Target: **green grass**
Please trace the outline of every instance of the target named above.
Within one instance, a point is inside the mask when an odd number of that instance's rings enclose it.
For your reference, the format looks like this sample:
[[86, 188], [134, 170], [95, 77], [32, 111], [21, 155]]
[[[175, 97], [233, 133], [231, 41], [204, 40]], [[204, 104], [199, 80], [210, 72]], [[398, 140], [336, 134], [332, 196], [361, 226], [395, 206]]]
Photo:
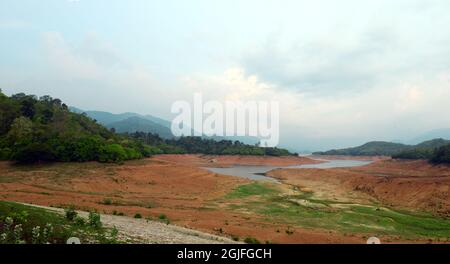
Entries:
[[256, 182], [254, 183], [249, 184], [245, 185], [242, 185], [238, 187], [228, 194], [227, 194], [226, 198], [231, 199], [245, 198], [246, 197], [259, 195], [260, 196], [274, 195], [280, 192], [274, 188], [266, 183], [262, 183]]
[[14, 226], [21, 224], [23, 228], [23, 233], [21, 239], [26, 243], [32, 243], [32, 229], [38, 226], [42, 229], [41, 230], [49, 224], [53, 225], [53, 231], [48, 238], [48, 242], [52, 244], [65, 244], [68, 238], [73, 237], [78, 237], [84, 243], [117, 243], [115, 237], [111, 237], [110, 234], [111, 230], [104, 228], [93, 227], [80, 221], [70, 221], [60, 214], [44, 209], [19, 204], [12, 202], [0, 201], [0, 234], [7, 233], [6, 226], [6, 218], [11, 217], [14, 221]]
[[312, 194], [299, 192], [294, 195], [283, 194], [276, 185], [258, 182], [240, 186], [226, 195], [224, 199], [234, 200], [241, 199], [239, 204], [233, 203], [228, 207], [232, 210], [240, 210], [251, 211], [265, 217], [268, 221], [287, 224], [305, 228], [335, 230], [344, 233], [375, 235], [396, 236], [405, 239], [436, 239], [450, 239], [450, 219], [443, 219], [424, 212], [411, 212], [403, 210], [394, 210], [373, 205], [360, 205], [319, 199]]

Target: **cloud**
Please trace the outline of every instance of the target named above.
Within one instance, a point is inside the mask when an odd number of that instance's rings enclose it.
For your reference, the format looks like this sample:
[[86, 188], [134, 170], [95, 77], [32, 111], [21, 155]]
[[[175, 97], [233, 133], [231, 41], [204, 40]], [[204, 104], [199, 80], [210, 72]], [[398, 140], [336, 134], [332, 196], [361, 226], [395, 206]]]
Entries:
[[205, 100], [252, 100], [279, 101], [280, 105], [282, 145], [302, 149], [315, 149], [335, 147], [344, 147], [350, 144], [356, 145], [371, 140], [393, 140], [393, 134], [400, 138], [407, 138], [416, 133], [420, 133], [434, 127], [441, 127], [450, 122], [450, 116], [441, 114], [450, 111], [450, 84], [448, 76], [444, 75], [430, 79], [419, 76], [408, 76], [404, 79], [389, 83], [380, 82], [371, 89], [367, 89], [345, 96], [332, 97], [328, 96], [313, 96], [279, 86], [263, 80], [256, 75], [250, 74], [242, 67], [229, 69], [218, 75], [198, 75], [186, 76], [182, 79], [185, 95], [189, 99], [193, 92], [203, 92]]
[[79, 42], [69, 42], [60, 32], [46, 32], [42, 34], [41, 45], [37, 62], [38, 66], [32, 72], [24, 73], [24, 77], [17, 80], [10, 86], [17, 87], [15, 92], [29, 91], [34, 94], [41, 95], [48, 94], [60, 98], [68, 103], [81, 108], [117, 112], [135, 111], [140, 113], [167, 114], [174, 93], [173, 89], [155, 79], [153, 72], [143, 65], [134, 62], [123, 56], [121, 52], [115, 49], [111, 43], [104, 41], [95, 33], [89, 33]]
[[[354, 93], [364, 92], [375, 87], [390, 85], [394, 82], [407, 78], [413, 75], [425, 75], [429, 78], [448, 71], [450, 63], [447, 59], [450, 55], [450, 32], [442, 29], [448, 27], [450, 20], [444, 10], [448, 10], [449, 4], [444, 1], [431, 1], [424, 7], [424, 2], [414, 1], [408, 5], [404, 4], [391, 6], [383, 16], [372, 17], [371, 13], [366, 10], [360, 11], [367, 14], [367, 21], [365, 26], [358, 27], [357, 23], [361, 22], [351, 17], [341, 19], [348, 22], [313, 34], [296, 34], [291, 31], [278, 32], [269, 36], [261, 47], [247, 51], [241, 58], [241, 65], [251, 74], [257, 75], [263, 80], [276, 84], [280, 87], [303, 93], [307, 93], [313, 96], [347, 96]], [[395, 17], [391, 17], [390, 11], [395, 11]], [[338, 22], [331, 18], [330, 22]], [[348, 14], [348, 9], [342, 14]], [[382, 6], [386, 8], [385, 2]]]

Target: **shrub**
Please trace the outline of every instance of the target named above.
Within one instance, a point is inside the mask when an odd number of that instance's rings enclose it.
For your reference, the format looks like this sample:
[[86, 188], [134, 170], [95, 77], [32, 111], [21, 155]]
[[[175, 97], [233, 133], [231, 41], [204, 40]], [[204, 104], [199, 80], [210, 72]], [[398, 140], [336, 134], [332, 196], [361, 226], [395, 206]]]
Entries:
[[108, 198], [105, 198], [102, 203], [102, 204], [107, 205], [112, 205], [113, 203], [112, 199]]
[[160, 148], [152, 146], [144, 145], [141, 151], [144, 156], [146, 157], [150, 157], [150, 156], [164, 153]]
[[77, 216], [74, 221], [75, 221], [75, 224], [79, 226], [84, 226], [86, 223], [85, 219], [79, 216]]
[[126, 159], [130, 159], [128, 160], [135, 159], [139, 159], [143, 157], [142, 154], [135, 150], [136, 149], [130, 148], [124, 148], [126, 155]]
[[75, 211], [73, 207], [71, 207], [65, 210], [65, 215], [66, 219], [68, 219], [70, 221], [74, 221], [74, 220], [77, 216], [77, 212]]
[[100, 214], [92, 212], [90, 212], [89, 215], [89, 225], [96, 228], [100, 228], [102, 226], [101, 219], [101, 218]]
[[164, 214], [160, 214], [158, 218], [161, 220], [166, 220], [167, 218], [168, 217]]
[[142, 217], [142, 215], [138, 213], [134, 215], [134, 218], [139, 219], [143, 218]]
[[250, 244], [261, 244], [260, 241], [255, 238], [251, 237], [246, 237], [244, 240], [245, 243]]
[[10, 148], [3, 148], [1, 149], [0, 150], [0, 160], [9, 160], [11, 157], [12, 152]]
[[99, 152], [99, 160], [100, 162], [115, 163], [121, 162], [127, 159], [127, 154], [123, 147], [121, 145], [115, 144], [110, 144], [101, 147]]

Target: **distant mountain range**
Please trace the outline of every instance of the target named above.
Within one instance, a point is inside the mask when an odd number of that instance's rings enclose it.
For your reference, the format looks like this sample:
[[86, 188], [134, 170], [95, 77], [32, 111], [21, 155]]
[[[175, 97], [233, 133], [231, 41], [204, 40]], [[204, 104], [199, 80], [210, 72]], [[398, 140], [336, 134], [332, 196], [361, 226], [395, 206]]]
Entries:
[[313, 154], [320, 155], [337, 155], [360, 156], [392, 156], [400, 153], [406, 151], [417, 149], [434, 149], [445, 145], [450, 144], [450, 140], [449, 141], [441, 138], [437, 139], [430, 140], [414, 145], [409, 145], [398, 143], [379, 141], [370, 142], [360, 146], [351, 148], [339, 149], [332, 150], [321, 152], [316, 152]]
[[[86, 113], [86, 115], [95, 120], [109, 129], [114, 128], [117, 133], [127, 133], [142, 132], [158, 134], [161, 137], [166, 139], [175, 138], [171, 131], [171, 122], [151, 115], [143, 115], [131, 112], [116, 114], [103, 111], [87, 111], [74, 107], [69, 107], [70, 111], [77, 113]], [[217, 141], [224, 140], [240, 141], [243, 143], [253, 145], [259, 143], [259, 138], [247, 136], [241, 137], [239, 136], [223, 137], [216, 136], [212, 137], [202, 136], [205, 138], [211, 138]]]
[[126, 112], [128, 113], [115, 114], [107, 112], [101, 111], [85, 111], [74, 107], [70, 107], [70, 111], [78, 113], [86, 113], [86, 115], [94, 119], [99, 123], [109, 128], [113, 128], [119, 133], [124, 133], [126, 132], [131, 133], [139, 131], [139, 132], [154, 133], [159, 134], [163, 138], [172, 138], [174, 137], [170, 129], [170, 122], [160, 118], [149, 115], [139, 115], [141, 114]]

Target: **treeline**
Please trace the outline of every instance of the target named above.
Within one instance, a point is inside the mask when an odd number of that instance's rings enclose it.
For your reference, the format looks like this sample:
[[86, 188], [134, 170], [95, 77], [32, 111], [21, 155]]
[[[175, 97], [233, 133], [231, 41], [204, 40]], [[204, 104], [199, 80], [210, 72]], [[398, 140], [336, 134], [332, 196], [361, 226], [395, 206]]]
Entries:
[[431, 163], [440, 164], [444, 163], [446, 164], [450, 164], [450, 144], [434, 148], [431, 147], [427, 148], [417, 148], [401, 152], [395, 155], [392, 155], [392, 158], [397, 159], [428, 159]]
[[71, 161], [82, 162], [87, 161], [118, 162], [131, 159], [141, 158], [152, 154], [152, 149], [138, 141], [131, 140], [125, 137], [115, 134], [85, 115], [70, 112], [67, 106], [58, 99], [47, 96], [37, 97], [33, 95], [27, 95], [23, 93], [16, 94], [9, 97], [3, 94], [0, 89], [0, 160], [15, 160], [22, 163], [31, 163], [45, 161]]
[[225, 140], [217, 141], [213, 139], [198, 137], [182, 137], [174, 139], [162, 139], [159, 135], [150, 133], [137, 132], [135, 133], [126, 134], [126, 135], [145, 144], [151, 145], [160, 150], [160, 153], [175, 154], [181, 154], [185, 153], [219, 155], [256, 155], [261, 156], [265, 155], [270, 156], [283, 156], [296, 155], [285, 149], [277, 148], [265, 148], [254, 145], [248, 145], [238, 141]]

